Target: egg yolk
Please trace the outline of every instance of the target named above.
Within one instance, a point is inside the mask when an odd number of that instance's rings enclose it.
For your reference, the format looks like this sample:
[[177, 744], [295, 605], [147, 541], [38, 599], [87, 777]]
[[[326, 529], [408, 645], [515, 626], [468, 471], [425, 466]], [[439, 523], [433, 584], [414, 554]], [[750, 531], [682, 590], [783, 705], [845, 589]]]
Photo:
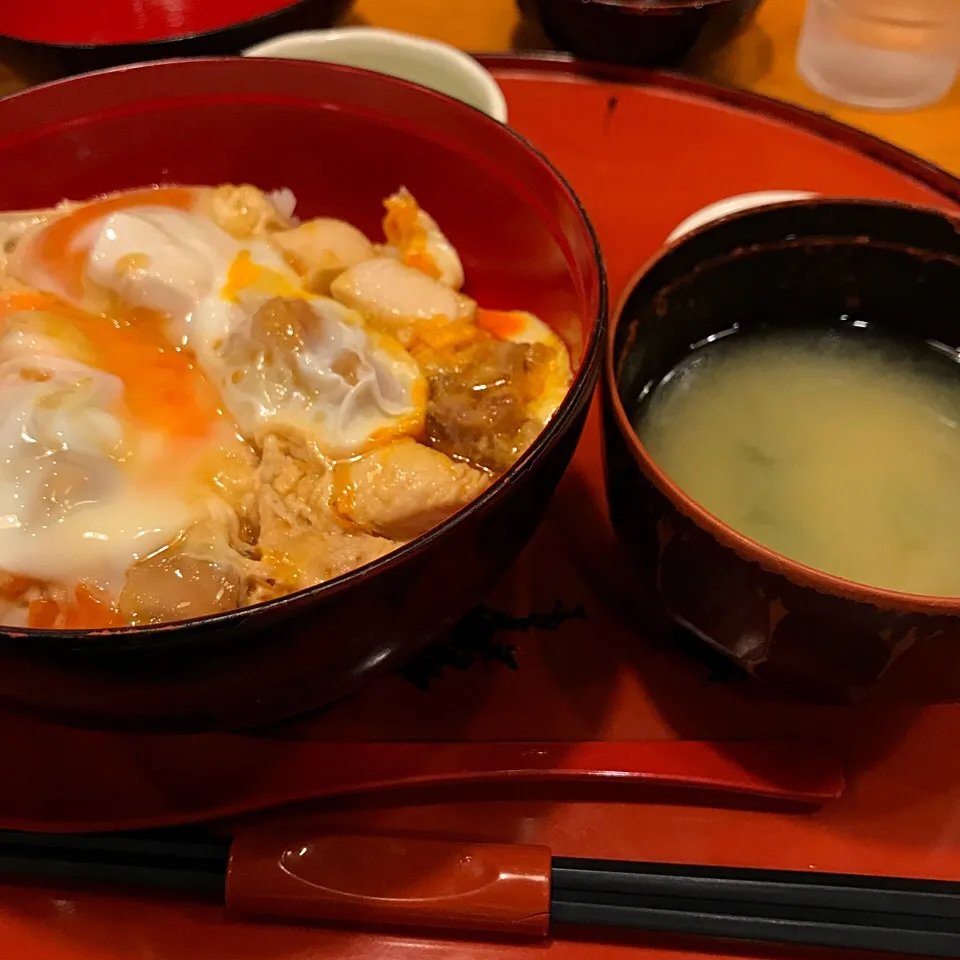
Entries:
[[226, 300], [233, 303], [239, 302], [240, 292], [260, 294], [267, 297], [278, 297], [303, 300], [314, 299], [314, 295], [293, 284], [278, 271], [255, 262], [248, 250], [242, 250], [233, 261], [229, 269], [226, 281], [221, 291], [221, 296]]
[[77, 354], [76, 359], [116, 376], [124, 385], [124, 403], [131, 417], [145, 428], [153, 429], [173, 437], [196, 438], [208, 435], [213, 424], [223, 416], [219, 393], [202, 372], [193, 354], [171, 342], [164, 331], [165, 316], [140, 308], [128, 309], [113, 317], [89, 313], [68, 305], [52, 294], [38, 293], [13, 293], [0, 299], [0, 322], [14, 313], [37, 312], [39, 330]]
[[409, 267], [417, 269], [436, 280], [441, 279], [442, 273], [437, 263], [428, 250], [428, 233], [419, 220], [420, 208], [412, 196], [400, 194], [389, 198], [384, 202], [387, 212], [383, 220], [383, 229], [388, 242], [399, 250], [402, 263]]
[[73, 600], [61, 601], [49, 598], [36, 599], [31, 601], [28, 608], [28, 626], [43, 629], [103, 629], [122, 626], [126, 623], [124, 618], [111, 604], [106, 594], [98, 588], [81, 582], [75, 589]]
[[58, 278], [69, 296], [80, 298], [83, 294], [83, 280], [89, 252], [75, 242], [77, 235], [92, 223], [115, 211], [146, 206], [160, 206], [188, 209], [196, 202], [195, 191], [181, 186], [133, 191], [87, 204], [51, 222], [37, 237], [37, 256], [52, 275]]
[[475, 321], [477, 326], [499, 339], [507, 340], [517, 336], [524, 331], [524, 317], [516, 312], [489, 310], [478, 308], [476, 312]]

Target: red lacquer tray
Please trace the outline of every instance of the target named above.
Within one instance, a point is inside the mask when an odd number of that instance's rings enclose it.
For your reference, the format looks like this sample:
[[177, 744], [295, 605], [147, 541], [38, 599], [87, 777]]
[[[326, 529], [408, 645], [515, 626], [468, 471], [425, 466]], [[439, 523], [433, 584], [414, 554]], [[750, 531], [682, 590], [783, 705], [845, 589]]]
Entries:
[[[843, 755], [849, 779], [845, 796], [815, 814], [651, 802], [633, 803], [559, 800], [542, 790], [508, 799], [470, 792], [463, 796], [341, 802], [282, 814], [308, 822], [315, 830], [401, 831], [549, 844], [557, 854], [960, 878], [960, 706], [827, 708], [789, 703], [763, 690], [712, 674], [706, 665], [661, 636], [644, 614], [609, 529], [604, 508], [597, 413], [594, 408], [578, 452], [539, 533], [521, 560], [486, 601], [492, 608], [521, 617], [562, 604], [586, 612], [555, 630], [516, 634], [517, 673], [498, 665], [446, 674], [425, 693], [400, 678], [386, 678], [329, 711], [270, 732], [288, 759], [297, 741], [695, 739], [805, 737], [831, 742]], [[960, 209], [960, 182], [886, 144], [792, 107], [678, 78], [606, 69], [593, 77], [559, 58], [489, 58], [507, 95], [512, 124], [555, 162], [581, 196], [601, 238], [614, 297], [674, 226], [698, 207], [732, 194], [773, 188], [890, 198]], [[417, 940], [394, 936], [229, 923], [217, 907], [8, 887], [0, 888], [0, 957], [14, 960], [297, 960], [447, 957], [482, 959], [548, 953], [556, 960], [624, 960], [642, 946], [650, 958], [702, 956], [706, 945], [652, 937], [561, 939], [538, 946]], [[38, 811], [63, 809], [64, 802], [30, 798], [30, 790], [54, 790], [46, 769], [73, 771], [57, 787], [65, 798], [100, 798], [106, 828], [117, 797], [150, 783], [161, 803], [168, 776], [106, 734], [82, 734], [60, 741], [56, 729], [9, 717], [0, 740], [0, 822], [36, 809], [37, 829], [48, 825]], [[714, 956], [798, 956], [746, 946], [709, 951]], [[210, 778], [206, 768], [174, 771], [176, 777]], [[254, 766], [244, 777], [268, 777], [271, 770]]]

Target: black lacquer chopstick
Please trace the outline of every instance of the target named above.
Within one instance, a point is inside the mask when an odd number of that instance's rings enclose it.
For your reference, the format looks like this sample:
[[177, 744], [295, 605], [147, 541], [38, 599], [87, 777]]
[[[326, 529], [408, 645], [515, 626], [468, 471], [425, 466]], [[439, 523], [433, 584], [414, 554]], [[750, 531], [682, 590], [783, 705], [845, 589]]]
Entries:
[[386, 925], [467, 935], [481, 933], [546, 936], [554, 924], [607, 927], [715, 938], [960, 958], [960, 882], [596, 860], [554, 857], [543, 847], [408, 838], [331, 835], [313, 837], [270, 830], [243, 831], [234, 840], [191, 829], [133, 834], [51, 835], [0, 832], [0, 880], [54, 884], [82, 884], [215, 897], [240, 917], [364, 925]]

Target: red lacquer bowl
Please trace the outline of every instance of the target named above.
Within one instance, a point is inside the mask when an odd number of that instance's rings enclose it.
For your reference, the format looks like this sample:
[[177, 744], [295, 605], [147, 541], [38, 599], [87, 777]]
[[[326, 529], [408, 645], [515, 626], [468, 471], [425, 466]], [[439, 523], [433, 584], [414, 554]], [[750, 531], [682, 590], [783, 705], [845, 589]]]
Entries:
[[27, 45], [48, 47], [62, 74], [77, 73], [128, 63], [186, 56], [206, 56], [234, 54], [251, 45], [286, 32], [329, 27], [348, 9], [351, 0], [90, 0], [74, 3], [57, 0], [5, 0], [0, 17], [0, 35]]
[[[831, 702], [859, 701], [870, 695], [919, 702], [960, 700], [960, 597], [917, 596], [855, 583], [803, 565], [741, 535], [695, 502], [658, 467], [630, 424], [642, 396], [698, 344], [736, 323], [740, 329], [803, 326], [812, 322], [865, 321], [897, 336], [960, 347], [960, 326], [954, 305], [960, 300], [960, 219], [933, 210], [881, 201], [812, 199], [739, 214], [700, 228], [665, 249], [639, 275], [623, 298], [612, 327], [604, 371], [607, 489], [613, 525], [645, 579], [675, 620], [757, 677], [804, 697]], [[903, 453], [890, 447], [891, 463]]]
[[176, 624], [92, 633], [0, 631], [0, 698], [71, 722], [202, 730], [246, 727], [328, 703], [417, 648], [463, 613], [516, 557], [532, 534], [578, 440], [598, 370], [606, 306], [606, 283], [594, 234], [575, 196], [549, 163], [508, 128], [455, 100], [381, 75], [323, 64], [283, 60], [174, 60], [88, 75], [39, 88], [0, 101], [0, 209], [28, 209], [144, 184], [250, 182], [265, 189], [292, 188], [302, 217], [324, 214], [347, 219], [376, 236], [384, 197], [403, 183], [435, 215], [462, 254], [470, 293], [491, 308], [524, 307], [551, 323], [572, 349], [576, 382], [554, 419], [515, 467], [460, 513], [432, 531], [368, 567], [292, 596], [222, 615]]

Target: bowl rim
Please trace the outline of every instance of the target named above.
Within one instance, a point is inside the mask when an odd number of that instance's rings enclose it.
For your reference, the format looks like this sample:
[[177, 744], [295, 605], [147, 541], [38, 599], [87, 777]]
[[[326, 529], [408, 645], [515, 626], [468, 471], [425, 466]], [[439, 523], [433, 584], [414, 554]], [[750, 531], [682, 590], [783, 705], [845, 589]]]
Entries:
[[657, 264], [675, 250], [691, 240], [732, 222], [765, 216], [777, 211], [832, 205], [876, 207], [910, 211], [936, 217], [953, 224], [960, 234], [960, 212], [949, 212], [930, 206], [899, 201], [867, 198], [818, 195], [731, 212], [704, 224], [661, 246], [631, 277], [611, 314], [601, 374], [604, 386], [604, 401], [612, 413], [619, 434], [631, 456], [647, 479], [674, 507], [722, 546], [732, 550], [740, 557], [799, 586], [884, 609], [928, 614], [955, 614], [960, 612], [960, 598], [902, 592], [852, 581], [796, 561], [746, 536], [710, 512], [691, 497], [660, 468], [638, 437], [620, 398], [616, 372], [619, 358], [616, 349], [616, 336], [635, 289]]
[[424, 37], [402, 31], [371, 26], [352, 25], [348, 26], [295, 31], [279, 35], [249, 46], [239, 53], [243, 58], [306, 59], [298, 56], [280, 56], [281, 52], [286, 46], [301, 43], [314, 44], [318, 49], [328, 46], [335, 48], [354, 39], [367, 40], [383, 48], [401, 49], [429, 56], [453, 66], [461, 76], [468, 79], [485, 101], [485, 112], [501, 123], [507, 123], [508, 111], [506, 99], [494, 76], [471, 55], [446, 42], [430, 37]]
[[[47, 40], [40, 40], [8, 32], [0, 24], [0, 38], [26, 44], [49, 51], [76, 52], [90, 52], [101, 51], [107, 53], [125, 50], [145, 50], [221, 36], [234, 31], [255, 28], [265, 24], [272, 20], [289, 14], [299, 8], [308, 6], [317, 0], [286, 0], [276, 8], [246, 19], [231, 21], [221, 26], [208, 29], [154, 37], [142, 40], [131, 40], [99, 43], [62, 42]], [[105, 72], [99, 70], [90, 72]], [[140, 64], [127, 64], [131, 66]]]
[[685, 217], [667, 236], [664, 243], [674, 243], [691, 233], [698, 227], [711, 223], [731, 214], [748, 210], [765, 208], [781, 203], [804, 199], [810, 199], [822, 195], [814, 192], [784, 189], [778, 190], [749, 191], [728, 196], [702, 206]]
[[[690, 12], [700, 12], [704, 9], [736, 3], [738, 0], [659, 0], [654, 6], [647, 0], [576, 0], [585, 7], [596, 6], [607, 7], [629, 15], [652, 16]], [[554, 5], [558, 0], [539, 0], [541, 6], [549, 7]]]
[[446, 101], [456, 110], [474, 112], [481, 122], [516, 142], [549, 174], [578, 214], [588, 241], [597, 278], [596, 315], [584, 320], [590, 324], [584, 338], [581, 359], [570, 386], [557, 411], [522, 456], [478, 496], [441, 523], [376, 560], [327, 581], [275, 598], [216, 614], [155, 624], [131, 625], [95, 630], [46, 629], [25, 627], [0, 627], [0, 634], [11, 639], [29, 639], [32, 644], [72, 644], [79, 640], [128, 638], [149, 649], [153, 640], [164, 646], [171, 635], [196, 627], [224, 630], [239, 625], [256, 611], [278, 610], [295, 600], [306, 604], [339, 594], [359, 581], [395, 567], [427, 550], [434, 542], [490, 508], [497, 495], [526, 474], [540, 457], [555, 447], [591, 397], [599, 377], [608, 320], [609, 297], [606, 270], [597, 235], [582, 202], [565, 178], [538, 148], [507, 125], [501, 123], [475, 107], [434, 90], [371, 71], [329, 63], [288, 59], [210, 57], [202, 58], [181, 58], [124, 65], [57, 80], [11, 94], [3, 102], [19, 101], [61, 87], [68, 88], [109, 74], [121, 77], [135, 71], [161, 72], [180, 68], [219, 69], [218, 65], [249, 65], [240, 69], [262, 70], [280, 64], [292, 72], [364, 75], [379, 84], [404, 88], [418, 96]]

